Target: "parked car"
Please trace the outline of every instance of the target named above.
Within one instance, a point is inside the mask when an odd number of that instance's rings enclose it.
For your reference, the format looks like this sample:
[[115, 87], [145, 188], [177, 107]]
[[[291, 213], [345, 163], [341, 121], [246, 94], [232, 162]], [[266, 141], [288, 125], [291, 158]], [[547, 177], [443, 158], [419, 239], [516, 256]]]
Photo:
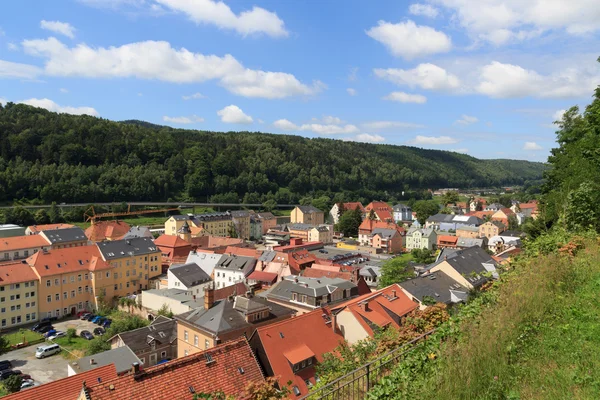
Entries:
[[85, 320], [88, 315], [92, 315], [88, 312], [81, 312], [77, 315], [81, 320]]
[[43, 335], [46, 339], [47, 338], [53, 335], [57, 332], [55, 329], [50, 329], [50, 330], [44, 333]]
[[103, 328], [99, 327], [94, 329], [93, 334], [97, 336], [102, 335], [106, 332], [105, 331]]
[[0, 373], [0, 380], [4, 380], [11, 376], [16, 375], [20, 375], [22, 374], [20, 370], [6, 370], [1, 372]]
[[48, 321], [43, 321], [45, 322], [40, 322], [35, 324], [31, 329], [31, 330], [35, 332], [39, 332], [39, 330], [47, 326], [51, 326], [51, 323]]
[[39, 321], [41, 322], [48, 322], [57, 321], [58, 319], [58, 317], [54, 316], [50, 317], [43, 318]]
[[38, 333], [43, 334], [44, 334], [51, 330], [54, 330], [54, 327], [51, 325], [47, 325], [37, 330]]
[[25, 374], [21, 373], [20, 376], [22, 379], [23, 380], [32, 380], [31, 376], [29, 374]]
[[159, 361], [158, 361], [156, 365], [158, 365], [166, 363], [170, 361], [172, 359], [168, 358], [164, 358], [166, 359], [163, 359]]
[[103, 318], [100, 316], [95, 316], [94, 318], [90, 319], [90, 322], [96, 323], [100, 318]]
[[85, 320], [89, 321], [95, 317], [96, 317], [96, 315], [91, 313], [85, 315], [81, 318], [84, 320]]
[[98, 325], [102, 325], [107, 318], [103, 317], [100, 318], [94, 322]]
[[61, 337], [65, 337], [66, 336], [66, 332], [62, 331], [54, 331], [56, 332], [52, 335], [50, 335], [46, 338], [49, 340], [54, 340], [57, 338]]
[[85, 330], [80, 333], [80, 337], [81, 337], [87, 340], [92, 340], [94, 337], [89, 331]]
[[12, 369], [12, 363], [8, 360], [3, 360], [1, 361], [0, 362], [0, 371], [2, 371]]
[[41, 359], [58, 353], [62, 350], [58, 344], [49, 344], [51, 345], [40, 346], [36, 349], [36, 353], [35, 354], [36, 358]]
[[102, 326], [106, 328], [110, 327], [110, 326], [112, 322], [112, 320], [108, 318], [107, 318], [103, 321]]
[[26, 379], [28, 380], [24, 380], [21, 385], [21, 390], [23, 390], [35, 386], [35, 383], [33, 379]]

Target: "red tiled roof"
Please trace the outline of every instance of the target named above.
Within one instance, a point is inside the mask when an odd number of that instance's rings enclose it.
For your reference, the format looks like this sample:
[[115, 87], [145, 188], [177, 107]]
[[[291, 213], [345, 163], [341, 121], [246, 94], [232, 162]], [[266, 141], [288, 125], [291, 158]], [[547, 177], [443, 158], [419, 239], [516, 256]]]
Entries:
[[25, 235], [23, 236], [16, 236], [12, 237], [0, 238], [0, 252], [9, 252], [23, 249], [40, 248], [45, 246], [48, 247], [51, 245], [43, 236], [35, 235]]
[[38, 252], [27, 259], [27, 263], [37, 271], [38, 275], [42, 277], [71, 272], [105, 269], [110, 268], [110, 264], [103, 260], [96, 245], [74, 247], [58, 249], [53, 249], [47, 252]]
[[93, 224], [84, 231], [89, 240], [93, 241], [114, 240], [123, 236], [130, 230], [130, 225], [126, 222], [116, 220], [118, 221], [99, 221]]
[[363, 221], [359, 227], [359, 232], [361, 231], [370, 233], [374, 229], [378, 228], [383, 229], [395, 229], [400, 233], [404, 233], [405, 229], [392, 222], [369, 220], [368, 218]]
[[[223, 391], [225, 395], [241, 396], [249, 382], [260, 382], [264, 380], [261, 370], [253, 353], [245, 338], [241, 338], [227, 342], [213, 348], [165, 363], [144, 369], [138, 374], [132, 373], [96, 384], [89, 384], [87, 391], [88, 399], [93, 400], [170, 400], [189, 399], [193, 397], [192, 390], [196, 393], [207, 393], [217, 391]], [[206, 354], [210, 354], [212, 361], [208, 363]]]
[[3, 285], [39, 280], [33, 269], [26, 264], [19, 262], [14, 262], [11, 264], [0, 265], [0, 286], [5, 286]]
[[443, 243], [441, 242], [445, 243], [456, 244], [458, 240], [458, 237], [456, 236], [445, 235], [441, 235], [439, 236], [438, 237], [438, 244]]
[[253, 248], [245, 248], [233, 246], [227, 246], [226, 250], [225, 248], [225, 253], [231, 254], [233, 255], [250, 257], [258, 259], [257, 258], [263, 253]]
[[490, 216], [494, 214], [496, 212], [494, 211], [474, 211], [476, 212], [471, 212], [464, 215], [469, 216], [473, 216], [483, 219], [487, 216]]
[[231, 296], [240, 295], [244, 294], [249, 290], [245, 283], [241, 282], [237, 282], [239, 283], [222, 288], [214, 290], [214, 297], [215, 301], [220, 300], [226, 299]]
[[114, 364], [110, 364], [95, 369], [51, 382], [3, 397], [3, 400], [30, 400], [34, 399], [45, 400], [76, 400], [81, 393], [84, 381], [88, 385], [97, 383], [99, 378], [103, 382], [115, 378], [117, 374]]
[[197, 246], [203, 248], [211, 248], [225, 246], [236, 246], [243, 245], [244, 243], [243, 239], [235, 238], [220, 237], [207, 235], [199, 237], [195, 238], [192, 238], [192, 243]]
[[349, 210], [354, 210], [358, 207], [363, 213], [365, 211], [365, 207], [359, 202], [346, 202], [348, 203], [343, 203], [343, 206], [344, 210], [348, 211]]
[[293, 364], [301, 363], [303, 361], [315, 356], [314, 352], [304, 344], [302, 344], [295, 348], [285, 351], [284, 355], [288, 361]]
[[[313, 366], [301, 370], [295, 374], [292, 366], [286, 357], [286, 352], [292, 351], [294, 356], [298, 356], [301, 352], [307, 355], [310, 350], [317, 362], [322, 362], [324, 353], [332, 352], [344, 339], [340, 334], [332, 329], [331, 322], [327, 323], [322, 314], [328, 314], [327, 310], [320, 309], [283, 321], [258, 328], [252, 336], [257, 335], [274, 375], [278, 377], [280, 384], [285, 385], [291, 380], [290, 390], [297, 386], [302, 396], [308, 394], [308, 388], [304, 380], [308, 380], [315, 385], [315, 372]], [[292, 391], [289, 398], [297, 398]]]
[[167, 235], [163, 234], [157, 238], [154, 242], [157, 246], [169, 247], [173, 248], [178, 247], [191, 247], [191, 243], [188, 242], [175, 235]]
[[[418, 304], [410, 299], [402, 290], [399, 285], [395, 284], [383, 289], [363, 295], [336, 306], [332, 307], [332, 310], [341, 311], [346, 308], [354, 315], [356, 319], [372, 337], [374, 333], [373, 328], [365, 321], [369, 321], [373, 324], [380, 327], [391, 325], [397, 328], [399, 325], [389, 313], [395, 314], [398, 317], [402, 317], [417, 308]], [[395, 297], [392, 295], [395, 290]]]
[[530, 203], [520, 203], [519, 206], [520, 209], [537, 209], [538, 205], [536, 201], [536, 203], [528, 202]]
[[353, 281], [353, 274], [350, 272], [333, 271], [314, 268], [314, 264], [313, 267], [304, 269], [304, 271], [300, 274], [305, 277], [318, 278], [324, 278], [322, 277], [331, 278], [338, 278], [350, 281]]
[[36, 225], [28, 226], [27, 228], [32, 234], [36, 234], [44, 230], [63, 229], [76, 227], [74, 225], [65, 223], [59, 223], [57, 224], [48, 224]]
[[316, 269], [323, 270], [331, 272], [337, 272], [341, 271], [341, 266], [339, 265], [326, 265], [318, 263], [315, 262], [311, 267], [312, 269]]
[[261, 271], [254, 270], [247, 278], [249, 280], [256, 280], [256, 281], [272, 283], [276, 281], [278, 277], [277, 273], [273, 273]]

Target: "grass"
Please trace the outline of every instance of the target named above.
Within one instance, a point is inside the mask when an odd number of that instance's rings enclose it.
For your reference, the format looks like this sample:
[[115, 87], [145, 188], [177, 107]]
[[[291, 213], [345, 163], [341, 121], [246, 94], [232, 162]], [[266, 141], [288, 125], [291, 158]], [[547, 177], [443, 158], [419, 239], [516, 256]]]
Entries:
[[90, 341], [89, 341], [78, 336], [73, 338], [61, 337], [54, 340], [55, 343], [60, 345], [66, 351], [62, 351], [60, 354], [67, 359], [78, 359], [85, 356], [89, 345]]
[[1, 335], [9, 340], [9, 345], [15, 345], [24, 341], [31, 342], [36, 341], [42, 338], [42, 335], [27, 329], [21, 329], [19, 331], [7, 334]]
[[[168, 217], [160, 216], [162, 217], [146, 217], [132, 218], [118, 219], [127, 223], [132, 226], [163, 226]], [[90, 222], [69, 222], [72, 224], [82, 228], [84, 230], [90, 226]]]

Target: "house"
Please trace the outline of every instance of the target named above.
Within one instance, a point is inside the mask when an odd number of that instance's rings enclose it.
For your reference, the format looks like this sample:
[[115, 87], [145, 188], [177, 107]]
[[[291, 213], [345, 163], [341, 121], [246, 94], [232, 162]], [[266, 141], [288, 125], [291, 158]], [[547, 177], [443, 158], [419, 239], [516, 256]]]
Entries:
[[364, 278], [365, 282], [369, 287], [373, 288], [377, 288], [379, 283], [380, 278], [382, 273], [380, 265], [366, 265], [359, 269], [359, 275]]
[[250, 212], [246, 210], [239, 210], [235, 211], [230, 212], [235, 229], [237, 233], [237, 237], [247, 240], [250, 239]]
[[24, 259], [40, 251], [46, 250], [50, 250], [52, 244], [43, 237], [39, 235], [27, 235], [23, 236], [17, 236], [0, 238], [0, 261], [8, 261]]
[[55, 223], [57, 224], [52, 224], [32, 225], [27, 227], [24, 233], [26, 235], [30, 235], [39, 234], [41, 231], [46, 230], [63, 229], [76, 227], [74, 225], [65, 223]]
[[270, 229], [263, 237], [265, 245], [275, 246], [279, 246], [286, 245], [290, 242], [290, 232], [283, 231], [275, 229]]
[[255, 258], [243, 256], [231, 255], [225, 255], [222, 256], [215, 266], [213, 272], [214, 281], [217, 289], [235, 284], [236, 283], [245, 280], [248, 275], [253, 272], [257, 261]]
[[492, 203], [485, 206], [484, 211], [493, 211], [495, 212], [503, 208], [505, 208], [502, 204], [498, 203]]
[[173, 265], [167, 270], [168, 280], [168, 288], [181, 289], [190, 291], [193, 295], [202, 296], [204, 292], [204, 287], [212, 284], [211, 278], [197, 263], [188, 263], [180, 265]]
[[257, 214], [252, 213], [251, 215], [250, 213], [250, 240], [258, 240], [262, 239], [263, 235], [263, 230], [262, 228], [263, 224], [263, 220], [259, 218]]
[[122, 297], [148, 289], [152, 280], [160, 275], [162, 271], [161, 264], [162, 263], [161, 252], [150, 238], [133, 238], [118, 240], [101, 242], [96, 244], [104, 261], [109, 263], [113, 269], [112, 273], [115, 277], [114, 282], [114, 290], [109, 288], [106, 294], [107, 298], [118, 297]]
[[[537, 218], [538, 214], [538, 202], [537, 200], [533, 200], [526, 203], [522, 203], [518, 204], [518, 211], [524, 214], [525, 217], [528, 218], [530, 217], [534, 219]], [[513, 212], [517, 213], [517, 211], [513, 209]]]
[[442, 271], [438, 271], [422, 276], [399, 283], [399, 285], [407, 296], [419, 304], [419, 308], [422, 310], [433, 303], [442, 303], [449, 305], [467, 301], [469, 293], [469, 289], [461, 285]]
[[261, 288], [266, 288], [270, 287], [278, 281], [279, 277], [277, 273], [268, 272], [264, 271], [259, 271], [255, 269], [247, 278], [248, 285], [257, 285]]
[[479, 237], [486, 237], [489, 239], [500, 234], [502, 232], [506, 230], [506, 226], [500, 221], [493, 220], [485, 223], [479, 226]]
[[392, 222], [379, 221], [373, 220], [366, 218], [359, 227], [358, 234], [358, 240], [361, 245], [365, 246], [369, 246], [371, 241], [371, 235], [374, 229], [391, 229], [396, 230], [403, 235], [405, 231], [404, 228], [400, 227]]
[[309, 241], [308, 239], [309, 235], [309, 231], [315, 226], [311, 224], [299, 223], [293, 223], [286, 226], [285, 230], [289, 232], [290, 238], [298, 238], [304, 241]]
[[10, 264], [5, 264], [0, 266], [0, 330], [10, 329], [17, 326], [30, 323], [38, 320], [39, 316], [38, 308], [40, 300], [38, 286], [38, 277], [31, 268], [19, 262], [14, 262]]
[[149, 228], [150, 227], [142, 226], [132, 226], [128, 232], [120, 238], [118, 239], [128, 239], [141, 237], [145, 237], [153, 239], [154, 237], [152, 233]]
[[449, 248], [455, 248], [457, 247], [457, 243], [459, 238], [457, 236], [443, 235], [439, 235], [437, 238], [437, 247], [438, 249]]
[[300, 238], [291, 238], [289, 245], [281, 246], [277, 246], [273, 247], [274, 251], [285, 253], [297, 252], [303, 250], [315, 250], [323, 248], [323, 242], [305, 242]]
[[345, 340], [333, 323], [327, 309], [313, 311], [297, 317], [258, 328], [249, 341], [251, 346], [267, 376], [277, 377], [280, 387], [288, 386], [291, 392], [288, 396], [292, 399], [296, 399], [307, 394], [316, 383], [316, 375], [315, 366], [323, 361], [323, 355], [332, 351]]
[[491, 218], [492, 220], [502, 222], [507, 228], [509, 225], [509, 218], [510, 216], [514, 216], [515, 214], [511, 209], [507, 208], [500, 208], [502, 209], [496, 211], [492, 216]]
[[202, 309], [204, 307], [203, 290], [201, 295], [197, 295], [188, 290], [172, 288], [174, 289], [154, 289], [144, 290], [140, 295], [142, 307], [151, 315], [156, 315], [161, 308], [165, 307], [175, 315], [181, 314], [198, 308]]
[[79, 400], [82, 389], [86, 383], [93, 383], [106, 381], [116, 377], [117, 375], [114, 364], [110, 364], [92, 370], [29, 388], [25, 390], [10, 394], [3, 398], [3, 400], [29, 400], [33, 399], [72, 400]]
[[52, 248], [59, 248], [57, 249], [68, 247], [87, 246], [89, 242], [87, 237], [82, 229], [78, 227], [69, 228], [46, 230], [39, 231], [39, 235], [48, 241], [52, 246]]
[[393, 211], [392, 207], [390, 207], [387, 203], [380, 201], [374, 201], [365, 207], [367, 217], [368, 219], [372, 211], [378, 221], [389, 222], [394, 222]]
[[185, 262], [186, 264], [193, 263], [197, 264], [208, 276], [212, 277], [215, 267], [224, 256], [222, 254], [208, 253], [200, 251], [191, 251], [188, 256]]
[[470, 212], [474, 212], [482, 210], [486, 207], [487, 203], [486, 199], [481, 198], [475, 199], [474, 198], [470, 200], [469, 205]]
[[306, 313], [326, 305], [350, 299], [358, 295], [358, 289], [357, 285], [349, 281], [337, 278], [313, 278], [293, 275], [285, 277], [279, 282], [268, 290], [259, 294], [274, 303], [297, 310], [299, 314]]
[[377, 228], [373, 229], [369, 237], [369, 246], [370, 246], [376, 249], [381, 249], [383, 252], [391, 254], [399, 254], [405, 246], [405, 231], [401, 228], [397, 227], [393, 229]]
[[456, 244], [456, 248], [461, 249], [477, 246], [484, 249], [487, 248], [488, 240], [486, 237], [481, 238], [477, 238], [459, 237], [457, 242]]
[[205, 290], [205, 309], [197, 309], [174, 317], [177, 321], [177, 345], [178, 357], [184, 357], [216, 346], [221, 343], [236, 339], [242, 336], [249, 338], [258, 327], [292, 317], [296, 312], [295, 310], [269, 301], [264, 298], [254, 296], [251, 292], [234, 296], [220, 300], [214, 300], [212, 290]]
[[308, 232], [308, 236], [307, 241], [310, 242], [320, 242], [324, 244], [329, 244], [333, 243], [333, 226], [329, 225], [321, 225], [317, 226], [313, 226]]
[[440, 213], [429, 217], [426, 221], [426, 228], [431, 228], [437, 231], [441, 230], [444, 231], [456, 231], [459, 227], [466, 226], [471, 226], [475, 227], [480, 225], [483, 221], [481, 219], [475, 216], [467, 215], [462, 215], [444, 214]]
[[192, 244], [178, 236], [164, 234], [155, 239], [154, 243], [161, 253], [161, 258], [162, 264], [168, 267], [171, 263], [186, 259], [188, 255], [192, 250]]
[[112, 221], [97, 221], [93, 223], [85, 230], [85, 234], [91, 242], [99, 242], [107, 240], [117, 240], [124, 236], [131, 229], [130, 225], [123, 221], [116, 220]]
[[277, 218], [270, 212], [261, 212], [255, 214], [258, 219], [260, 220], [261, 224], [262, 231], [262, 235], [266, 234], [269, 230], [274, 228], [277, 224]]
[[230, 246], [243, 247], [247, 246], [243, 239], [207, 235], [203, 236], [197, 237], [192, 237], [191, 242], [194, 249], [203, 251], [207, 251], [221, 254], [224, 253], [226, 248]]
[[489, 280], [488, 275], [497, 278], [496, 266], [497, 264], [486, 251], [478, 247], [472, 247], [465, 249], [456, 251], [433, 264], [426, 273], [432, 273], [438, 271], [443, 272], [462, 286], [468, 289], [474, 289], [479, 287]]
[[409, 313], [417, 308], [418, 304], [405, 294], [399, 285], [395, 284], [385, 288], [356, 298], [338, 305], [330, 307], [333, 323], [337, 325], [341, 333], [350, 345], [369, 337], [373, 337], [376, 333], [389, 327], [398, 328], [402, 325], [402, 319]]
[[249, 382], [258, 383], [264, 381], [261, 370], [253, 353], [245, 338], [238, 338], [210, 349], [159, 365], [143, 369], [138, 366], [133, 366], [131, 373], [112, 379], [103, 380], [99, 383], [92, 380], [80, 388], [79, 400], [165, 400], [194, 399], [194, 394], [209, 393], [220, 391], [227, 396], [241, 396]]
[[367, 284], [359, 269], [354, 269], [352, 272], [348, 271], [335, 271], [327, 269], [323, 269], [324, 265], [317, 268], [314, 264], [313, 267], [305, 269], [301, 272], [301, 276], [308, 278], [318, 278], [341, 279], [349, 281], [357, 285], [358, 291], [359, 296], [372, 292], [368, 284]]
[[150, 323], [150, 325], [140, 328], [120, 333], [108, 339], [112, 349], [120, 348], [125, 346], [135, 353], [143, 366], [152, 366], [163, 360], [169, 360], [177, 358], [177, 324], [175, 320], [163, 316], [159, 316]]
[[437, 243], [437, 233], [432, 229], [422, 229], [411, 227], [408, 231], [406, 235], [406, 247], [408, 250], [417, 249], [426, 249], [433, 250]]
[[231, 235], [235, 230], [234, 222], [230, 212], [213, 212], [194, 215], [193, 214], [185, 215], [172, 215], [165, 223], [165, 235], [178, 235], [179, 231], [186, 223], [190, 230], [190, 235], [193, 237], [208, 235], [225, 237]]
[[25, 229], [24, 227], [13, 224], [0, 224], [0, 238], [3, 238], [17, 236], [22, 236], [27, 234]]
[[398, 204], [394, 206], [393, 207], [393, 217], [394, 221], [398, 223], [401, 222], [412, 222], [413, 218], [412, 217], [412, 209], [408, 205], [402, 204]]
[[335, 203], [329, 213], [329, 217], [333, 224], [337, 224], [339, 221], [339, 217], [346, 211], [354, 210], [359, 209], [364, 218], [366, 212], [364, 206], [359, 202], [348, 202], [346, 203]]
[[300, 224], [319, 225], [324, 224], [324, 212], [313, 206], [308, 205], [306, 206], [296, 206], [292, 211], [290, 215], [290, 220], [292, 224]]
[[510, 247], [515, 247], [520, 248], [522, 243], [520, 237], [516, 236], [506, 235], [504, 233], [499, 235], [491, 237], [488, 243], [488, 249], [495, 254], [500, 253]]
[[460, 238], [477, 238], [481, 235], [479, 233], [480, 229], [481, 228], [474, 226], [462, 225], [456, 228], [456, 236]]
[[123, 374], [130, 371], [134, 363], [141, 364], [141, 361], [128, 346], [123, 346], [78, 359], [67, 364], [68, 377], [78, 374], [83, 373], [112, 364], [115, 367], [117, 375]]
[[301, 271], [306, 268], [310, 268], [317, 261], [317, 257], [311, 253], [306, 249], [299, 249], [288, 253], [288, 262], [291, 268], [296, 271]]

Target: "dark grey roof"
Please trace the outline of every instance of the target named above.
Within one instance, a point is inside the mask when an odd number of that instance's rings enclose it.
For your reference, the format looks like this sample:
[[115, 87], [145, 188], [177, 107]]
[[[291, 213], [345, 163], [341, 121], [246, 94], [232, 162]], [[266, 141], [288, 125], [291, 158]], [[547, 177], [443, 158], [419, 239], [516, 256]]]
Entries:
[[99, 242], [97, 245], [104, 258], [107, 260], [115, 259], [124, 257], [128, 255], [135, 256], [154, 253], [159, 251], [155, 245], [152, 239], [144, 237], [145, 238], [136, 238]]
[[258, 259], [258, 261], [262, 261], [266, 263], [270, 262], [274, 260], [277, 254], [277, 252], [273, 251], [264, 251], [260, 256]]
[[41, 232], [52, 244], [61, 243], [65, 243], [81, 241], [87, 241], [88, 239], [82, 229], [78, 227], [74, 227], [70, 228], [66, 228], [45, 230]]
[[380, 235], [381, 237], [388, 238], [394, 237], [398, 232], [397, 230], [393, 229], [376, 228], [372, 230], [371, 235], [372, 236], [376, 235]]
[[424, 296], [430, 296], [437, 302], [441, 302], [447, 304], [451, 303], [451, 290], [465, 293], [469, 293], [469, 290], [456, 282], [456, 281], [441, 271], [437, 271], [428, 275], [408, 280], [398, 284], [414, 297], [421, 301], [423, 301]]
[[427, 218], [426, 222], [434, 223], [437, 222], [452, 222], [454, 215], [450, 214], [444, 214], [438, 213]]
[[230, 220], [231, 218], [231, 213], [229, 212], [210, 212], [212, 213], [208, 213], [198, 214], [193, 216], [193, 219], [200, 221], [204, 221], [225, 220]]
[[361, 276], [365, 276], [376, 277], [381, 276], [381, 268], [377, 266], [363, 266], [359, 271], [359, 275]]
[[316, 231], [323, 232], [328, 232], [329, 230], [330, 229], [326, 226], [323, 225], [319, 226], [318, 226], [314, 228], [318, 230]]
[[457, 245], [459, 247], [468, 247], [477, 246], [482, 247], [484, 243], [484, 239], [480, 238], [468, 238], [460, 237], [462, 238], [458, 238]]
[[198, 285], [204, 283], [209, 282], [211, 279], [209, 275], [196, 263], [188, 263], [183, 265], [175, 266], [171, 266], [169, 270], [184, 286], [189, 287]]
[[263, 212], [261, 213], [257, 213], [257, 214], [259, 218], [269, 220], [269, 219], [273, 219], [276, 217], [270, 212]]
[[496, 211], [501, 209], [504, 208], [506, 208], [501, 204], [497, 203], [493, 203], [488, 205], [485, 207], [485, 210], [492, 210]]
[[288, 224], [287, 227], [288, 229], [297, 230], [306, 230], [306, 231], [310, 230], [315, 226], [308, 224], [298, 223], [294, 223], [292, 224]]
[[130, 228], [130, 230], [121, 238], [124, 239], [129, 239], [137, 237], [144, 237], [153, 238], [153, 236], [148, 227], [144, 226], [134, 226]]
[[177, 232], [177, 233], [181, 233], [186, 234], [191, 233], [191, 231], [189, 225], [186, 221]]
[[[253, 297], [251, 302], [247, 302], [237, 299], [241, 296], [237, 296], [233, 299], [226, 299], [218, 301], [209, 310], [199, 309], [181, 314], [175, 317], [179, 321], [193, 325], [213, 334], [223, 334], [229, 331], [251, 326], [256, 323], [281, 317], [287, 315], [294, 315], [296, 311], [259, 297]], [[262, 305], [265, 310], [269, 309], [269, 317], [253, 322], [246, 322], [245, 315], [251, 309], [258, 311]], [[241, 310], [234, 308], [236, 303]], [[242, 301], [247, 308], [242, 307]]]
[[215, 268], [227, 269], [228, 270], [240, 271], [249, 272], [254, 269], [254, 267], [256, 264], [256, 258], [234, 255], [224, 255], [215, 266]]
[[204, 300], [203, 298], [204, 294], [203, 289], [194, 299], [194, 295], [191, 291], [183, 289], [172, 288], [170, 289], [154, 289], [144, 290], [142, 294], [142, 300], [145, 294], [150, 294], [163, 297], [174, 300], [182, 304], [187, 306], [191, 309], [202, 308], [204, 307]]
[[475, 287], [479, 286], [488, 280], [485, 276], [481, 274], [488, 272], [488, 271], [483, 264], [493, 265], [495, 267], [497, 264], [486, 251], [479, 247], [471, 247], [456, 252], [452, 258], [448, 257], [447, 261], [452, 267]]
[[129, 347], [133, 352], [148, 349], [154, 340], [157, 344], [171, 343], [177, 339], [177, 324], [175, 320], [163, 316], [159, 316], [148, 326], [121, 333], [108, 340], [112, 340], [114, 337], [119, 336], [125, 345]]
[[[118, 374], [128, 371], [132, 368], [132, 364], [137, 362], [141, 365], [141, 361], [128, 346], [123, 346], [89, 356], [78, 359], [76, 362], [71, 362], [71, 366], [76, 373], [85, 372], [100, 367], [112, 364], [114, 364]], [[94, 360], [94, 364], [91, 364], [90, 360]]]
[[285, 277], [270, 290], [269, 297], [281, 299], [288, 301], [292, 299], [292, 293], [297, 293], [317, 298], [331, 293], [338, 289], [344, 290], [356, 287], [355, 283], [339, 278], [326, 278], [328, 277], [317, 278], [305, 277], [292, 275]]
[[173, 215], [169, 218], [173, 218], [173, 219], [178, 221], [185, 220], [189, 220], [190, 218], [190, 216], [186, 215]]
[[526, 236], [527, 235], [523, 232], [514, 230], [506, 230], [499, 235], [502, 236], [517, 237], [521, 238]]
[[304, 205], [306, 206], [298, 205], [300, 206], [296, 206], [304, 213], [320, 213], [323, 212], [319, 209], [311, 205]]
[[237, 210], [235, 211], [230, 211], [231, 216], [235, 218], [242, 218], [249, 217], [250, 214], [249, 211], [245, 210]]
[[393, 211], [411, 211], [411, 207], [408, 206], [404, 204], [398, 204], [394, 206], [393, 207]]

